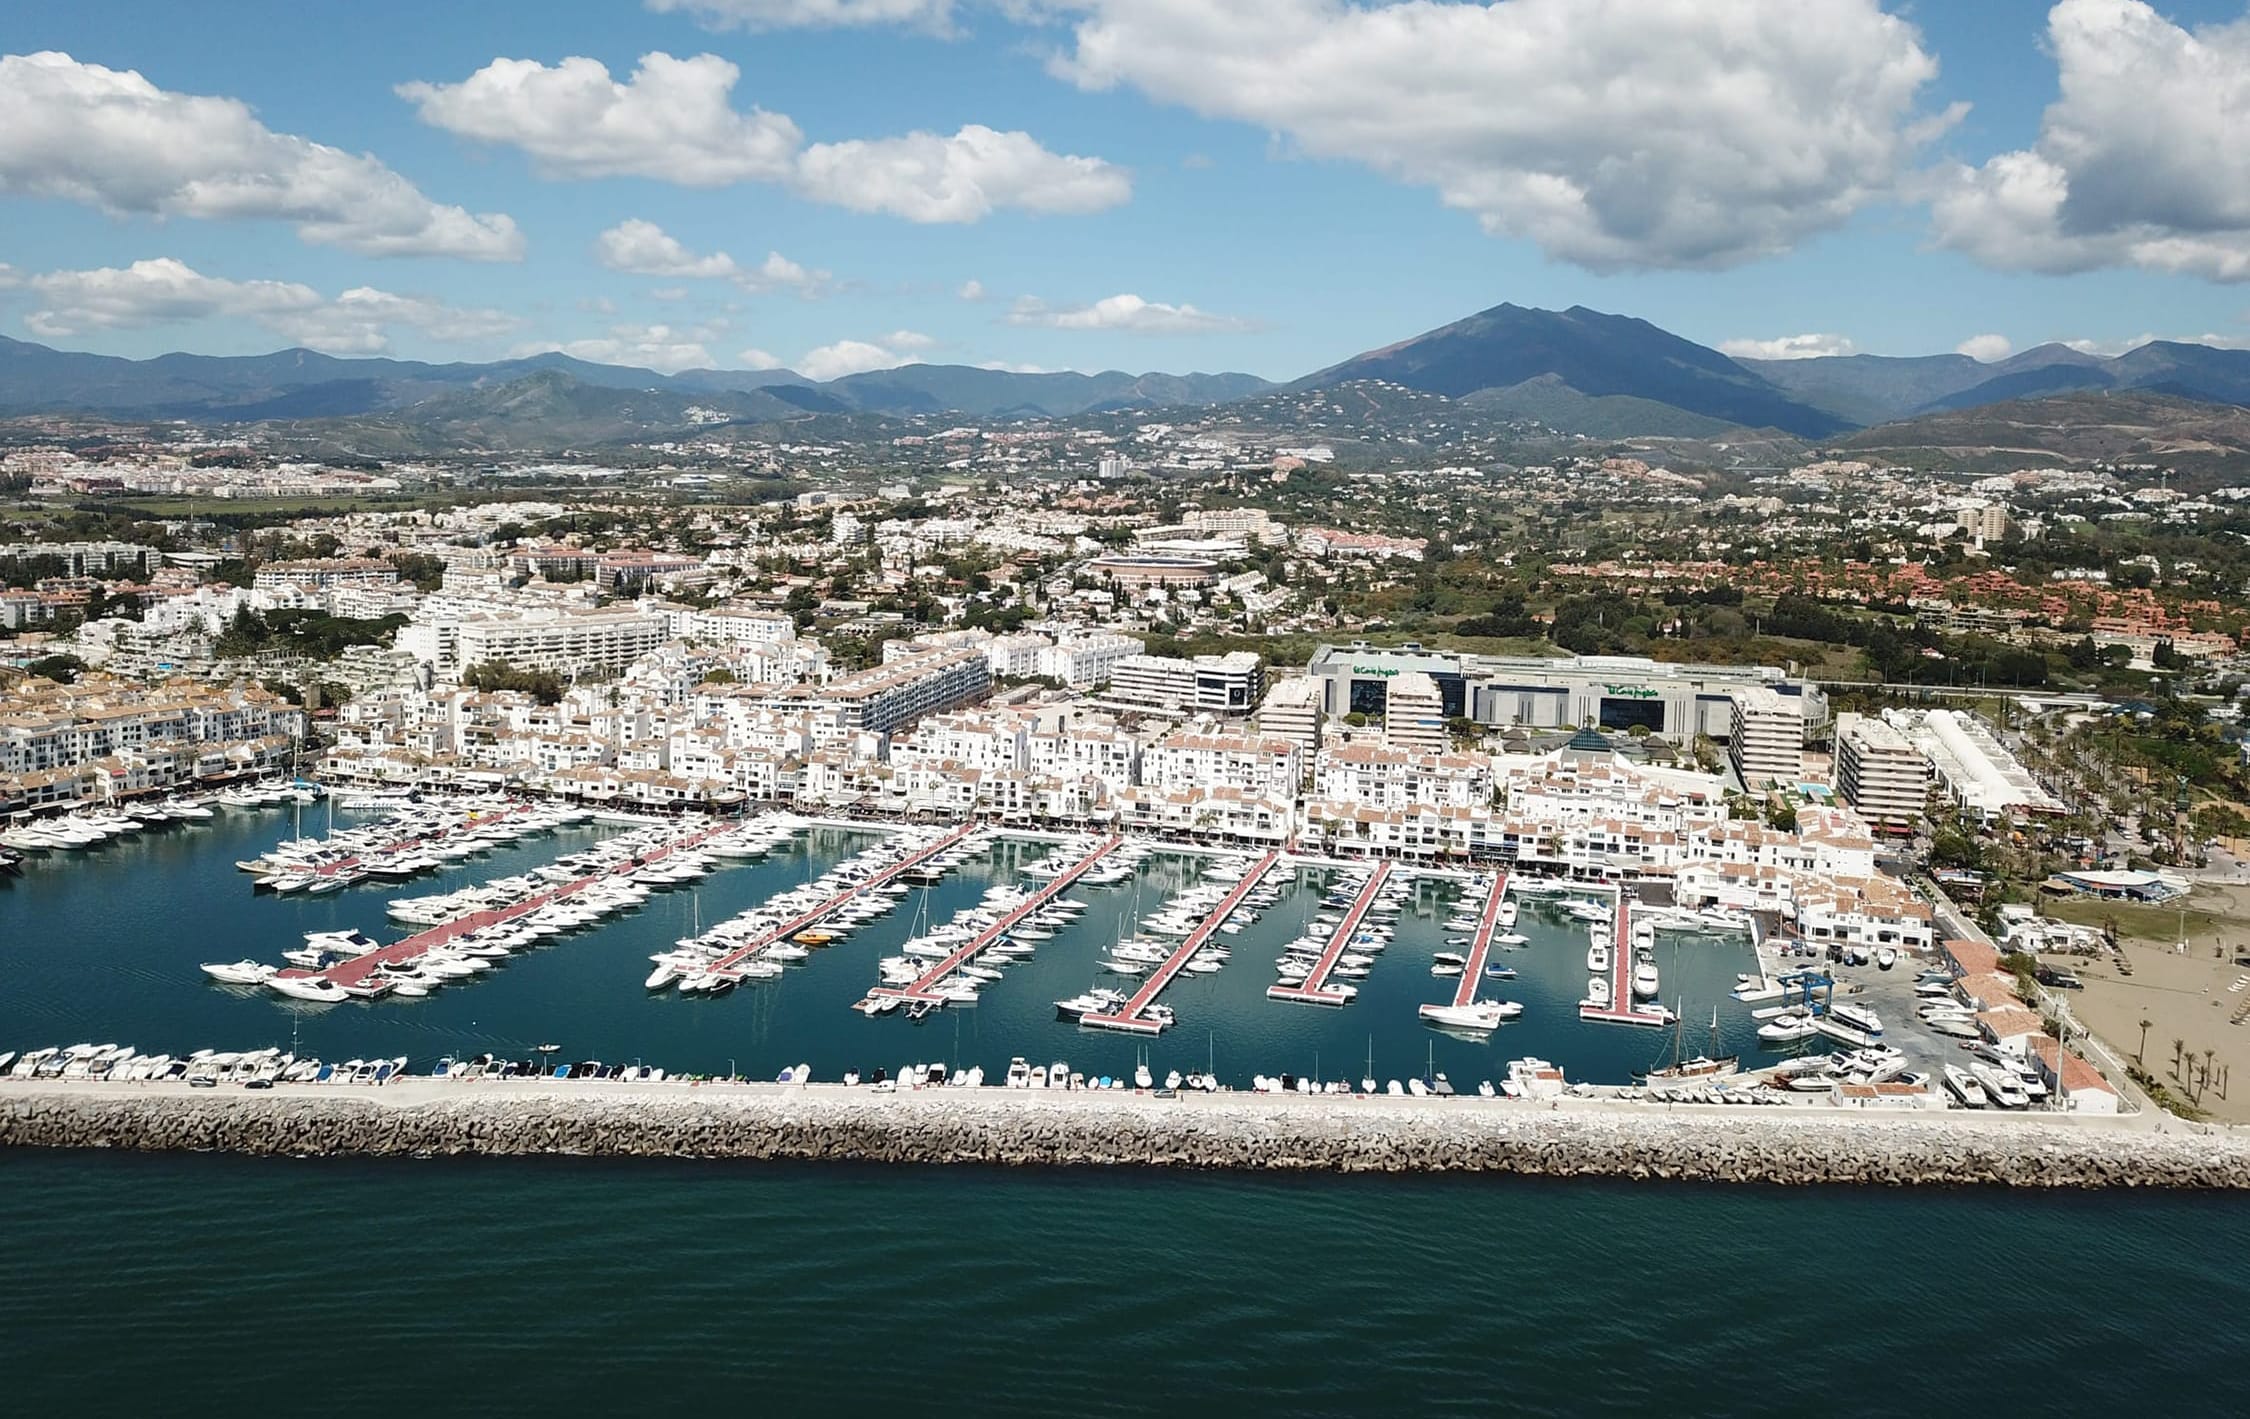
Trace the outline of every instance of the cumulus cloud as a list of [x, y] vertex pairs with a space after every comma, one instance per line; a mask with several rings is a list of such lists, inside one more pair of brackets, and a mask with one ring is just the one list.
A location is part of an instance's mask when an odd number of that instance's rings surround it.
[[733, 278], [741, 273], [733, 258], [723, 251], [698, 256], [656, 224], [642, 219], [629, 219], [597, 235], [594, 245], [595, 258], [604, 266], [612, 270], [636, 274], [676, 278]]
[[1865, 0], [1508, 0], [1488, 5], [1330, 0], [1049, 0], [1050, 7], [1076, 13], [1071, 46], [1051, 67], [1088, 90], [1126, 86], [1204, 115], [1259, 125], [1311, 157], [1356, 162], [1397, 180], [1434, 189], [1445, 204], [1474, 215], [1490, 233], [1529, 239], [1553, 256], [1596, 269], [1726, 266], [1785, 250], [1890, 193], [1914, 154], [1958, 114], [1920, 115], [1916, 98], [1938, 69], [1913, 26]]
[[2250, 84], [2250, 20], [2186, 30], [2138, 0], [2062, 0], [2048, 13], [2048, 47], [2058, 66], [2060, 98], [2046, 110], [2035, 146], [1999, 154], [1978, 167], [1956, 165], [1935, 175], [1931, 195], [1935, 240], [1992, 267], [2062, 273], [2119, 265], [2228, 281], [2250, 280]]
[[204, 274], [173, 258], [137, 261], [129, 267], [55, 271], [35, 276], [26, 283], [40, 305], [25, 317], [26, 327], [46, 338], [67, 337], [93, 330], [139, 328], [222, 317], [245, 318], [296, 344], [334, 354], [369, 355], [389, 350], [391, 331], [405, 327], [442, 343], [469, 343], [505, 334], [521, 322], [496, 309], [454, 307], [430, 298], [358, 286], [331, 300], [301, 283], [261, 280], [239, 281]]
[[770, 370], [782, 368], [782, 363], [777, 357], [762, 349], [750, 348], [741, 351], [735, 356], [738, 366], [752, 370]]
[[795, 365], [798, 372], [813, 380], [826, 381], [849, 375], [893, 368], [913, 362], [911, 354], [903, 350], [868, 341], [846, 339], [808, 351]]
[[14, 289], [22, 284], [22, 277], [13, 266], [0, 261], [0, 292]]
[[[597, 260], [608, 269], [634, 274], [677, 279], [724, 279], [748, 291], [789, 290], [809, 298], [826, 294], [833, 283], [830, 272], [809, 268], [774, 251], [753, 269], [741, 266], [725, 251], [698, 255], [654, 223], [639, 219], [629, 219], [599, 234], [593, 247]], [[651, 292], [657, 299], [680, 299], [685, 293]]]
[[973, 278], [962, 283], [958, 290], [958, 296], [962, 301], [974, 303], [987, 299], [987, 291], [981, 281]]
[[706, 343], [712, 331], [660, 324], [621, 324], [610, 327], [606, 335], [563, 342], [537, 342], [517, 347], [511, 354], [516, 358], [553, 351], [591, 362], [644, 368], [668, 374], [688, 369], [713, 367], [717, 364]]
[[897, 25], [942, 34], [952, 32], [954, 0], [646, 0], [647, 8], [660, 13], [685, 12], [711, 28], [759, 30]]
[[1966, 339], [1957, 347], [1956, 352], [1983, 363], [1989, 363], [2007, 358], [2014, 350], [2013, 342], [2003, 334], [1979, 334]]
[[920, 131], [894, 138], [814, 144], [800, 155], [795, 186], [803, 195], [858, 211], [891, 214], [919, 223], [972, 223], [1002, 207], [1049, 214], [1085, 214], [1118, 205], [1130, 198], [1130, 180], [1124, 171], [1098, 158], [1055, 154], [1022, 131], [1003, 132], [971, 123], [950, 136]]
[[557, 177], [648, 177], [688, 186], [715, 187], [751, 181], [778, 183], [810, 199], [923, 223], [974, 222], [1002, 207], [1042, 213], [1083, 213], [1117, 205], [1130, 197], [1130, 178], [1123, 170], [1097, 158], [1052, 153], [1026, 133], [968, 124], [949, 136], [919, 131], [896, 137], [808, 145], [792, 119], [761, 109], [739, 112], [730, 100], [741, 71], [715, 54], [685, 58], [651, 52], [622, 83], [595, 59], [572, 57], [550, 67], [531, 60], [497, 59], [458, 84], [408, 83], [397, 88], [426, 122], [472, 140], [522, 148], [544, 174]]
[[265, 128], [246, 105], [232, 98], [183, 94], [161, 89], [138, 73], [78, 62], [65, 53], [0, 56], [0, 192], [77, 201], [113, 214], [222, 220], [261, 219], [291, 222], [304, 241], [376, 256], [448, 256], [479, 260], [519, 260], [525, 243], [512, 218], [436, 203], [379, 160]]
[[1055, 307], [1030, 296], [1017, 300], [1007, 317], [1010, 324], [1068, 330], [1113, 330], [1161, 334], [1204, 333], [1254, 329], [1252, 322], [1201, 310], [1190, 304], [1171, 304], [1148, 301], [1132, 293], [1120, 293], [1083, 306]]
[[1857, 352], [1854, 342], [1846, 336], [1829, 333], [1806, 333], [1763, 339], [1747, 338], [1730, 340], [1720, 343], [1719, 350], [1730, 357], [1766, 360], [1789, 360], [1851, 355]]

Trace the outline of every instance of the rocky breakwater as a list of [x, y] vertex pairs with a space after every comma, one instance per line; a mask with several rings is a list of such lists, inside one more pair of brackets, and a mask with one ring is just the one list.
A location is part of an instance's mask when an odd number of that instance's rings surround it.
[[551, 1155], [1365, 1172], [1458, 1172], [1778, 1184], [1981, 1185], [2052, 1188], [2250, 1188], [2250, 1144], [2241, 1138], [2084, 1127], [2022, 1119], [1825, 1117], [1805, 1111], [1687, 1115], [1614, 1108], [1545, 1108], [1457, 1101], [1332, 1100], [1223, 1096], [1168, 1100], [990, 1091], [883, 1094], [842, 1088], [469, 1086], [412, 1084], [373, 1095], [278, 1090], [263, 1094], [62, 1087], [0, 1090], [0, 1146], [231, 1151], [257, 1155], [414, 1157]]

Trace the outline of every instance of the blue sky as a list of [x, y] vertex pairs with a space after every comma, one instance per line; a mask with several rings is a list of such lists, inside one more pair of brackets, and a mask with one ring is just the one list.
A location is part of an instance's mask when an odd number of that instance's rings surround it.
[[[0, 333], [109, 354], [252, 353], [290, 345], [424, 359], [485, 359], [546, 346], [655, 368], [782, 363], [824, 375], [909, 359], [1049, 368], [1240, 369], [1284, 379], [1499, 302], [1618, 310], [1731, 349], [1996, 354], [2057, 338], [2113, 348], [2143, 337], [2250, 339], [2250, 42], [2242, 3], [2010, 0], [1878, 6], [1877, 0], [1516, 0], [1486, 8], [1425, 0], [595, 0], [191, 5], [10, 0], [1, 28]], [[635, 78], [650, 53], [686, 62]]]

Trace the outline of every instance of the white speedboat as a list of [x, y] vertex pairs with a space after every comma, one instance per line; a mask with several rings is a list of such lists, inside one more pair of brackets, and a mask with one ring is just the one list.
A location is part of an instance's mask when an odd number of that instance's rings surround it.
[[1819, 1032], [1817, 1018], [1809, 1011], [1798, 1009], [1785, 1012], [1761, 1025], [1757, 1031], [1760, 1041], [1767, 1044], [1791, 1043], [1810, 1038]]
[[1587, 995], [1581, 1004], [1598, 1009], [1608, 1009], [1611, 1004], [1611, 982], [1604, 976], [1589, 977]]
[[1653, 962], [1644, 960], [1636, 964], [1632, 977], [1632, 991], [1635, 997], [1641, 999], [1655, 999], [1659, 992], [1660, 986], [1658, 969]]
[[1594, 941], [1589, 946], [1586, 961], [1586, 966], [1590, 973], [1599, 975], [1607, 972], [1610, 968], [1610, 955], [1608, 946], [1604, 942]]
[[1520, 1015], [1523, 1009], [1521, 1003], [1481, 1000], [1462, 1005], [1440, 1004], [1425, 1004], [1420, 1007], [1419, 1016], [1425, 1023], [1446, 1028], [1476, 1032], [1490, 1032], [1504, 1021]]
[[263, 982], [271, 989], [296, 999], [319, 1003], [338, 1003], [351, 998], [344, 989], [328, 981], [314, 977], [288, 977], [274, 976]]
[[244, 985], [262, 984], [276, 973], [278, 968], [266, 963], [246, 959], [232, 963], [205, 963], [199, 968], [214, 980], [227, 984]]

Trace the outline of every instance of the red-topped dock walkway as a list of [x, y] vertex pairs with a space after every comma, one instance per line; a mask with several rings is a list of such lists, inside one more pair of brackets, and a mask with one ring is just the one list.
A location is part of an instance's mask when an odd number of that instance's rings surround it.
[[704, 968], [708, 974], [720, 974], [737, 968], [760, 954], [773, 944], [812, 926], [869, 890], [883, 885], [902, 873], [954, 847], [977, 830], [977, 824], [972, 821], [961, 825], [926, 847], [896, 862], [864, 881], [843, 889], [791, 920], [751, 939]]
[[478, 930], [522, 917], [573, 895], [602, 880], [629, 873], [662, 860], [676, 852], [689, 850], [738, 824], [721, 821], [682, 836], [640, 856], [599, 872], [567, 882], [502, 907], [471, 913], [319, 971], [290, 968], [277, 973], [282, 978], [318, 977], [343, 987], [361, 986], [378, 968], [405, 965], [458, 938]]
[[1378, 864], [1348, 910], [1310, 972], [1303, 981], [1295, 984], [1278, 983], [1267, 988], [1268, 999], [1339, 1007], [1347, 1003], [1351, 996], [1329, 987], [1328, 978], [1359, 929], [1393, 869], [1393, 864], [1386, 859]]
[[1123, 843], [1123, 836], [1111, 836], [1063, 873], [1051, 879], [1027, 899], [905, 987], [878, 987], [868, 992], [869, 998], [893, 997], [908, 1003], [923, 1002], [940, 1003], [944, 998], [933, 993], [935, 987], [1077, 882], [1084, 874]]
[[1194, 931], [1184, 938], [1180, 947], [1146, 979], [1121, 1009], [1107, 1014], [1086, 1014], [1079, 1022], [1088, 1027], [1151, 1035], [1160, 1033], [1165, 1025], [1143, 1015], [1147, 1008], [1200, 948], [1204, 946], [1280, 860], [1280, 850], [1271, 851], [1262, 856]]
[[[1455, 1010], [1465, 1009], [1475, 999], [1498, 927], [1502, 906], [1506, 898], [1509, 877], [1505, 871], [1496, 871], [1494, 880], [1482, 909], [1451, 1007]], [[1419, 1010], [1420, 1017], [1428, 1019], [1431, 1011], [1442, 1007], [1425, 1004]]]
[[1631, 902], [1621, 889], [1617, 894], [1611, 950], [1610, 973], [1611, 994], [1609, 1006], [1598, 1006], [1581, 1002], [1578, 1013], [1582, 1020], [1659, 1028], [1672, 1023], [1672, 1013], [1660, 1005], [1640, 1006], [1632, 994], [1633, 957], [1631, 927]]

